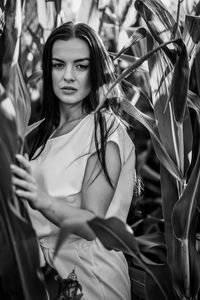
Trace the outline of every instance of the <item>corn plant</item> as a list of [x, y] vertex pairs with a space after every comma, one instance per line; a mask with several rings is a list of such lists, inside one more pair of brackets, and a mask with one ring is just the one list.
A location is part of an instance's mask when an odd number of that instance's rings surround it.
[[24, 139], [26, 129], [30, 115], [30, 98], [18, 63], [19, 47], [19, 39], [22, 21], [21, 16], [22, 10], [21, 5], [21, 1], [4, 1], [1, 5], [1, 9], [0, 13], [2, 28], [0, 35], [0, 120], [0, 215], [0, 282], [0, 299], [24, 299], [28, 300], [39, 299], [44, 300], [49, 298], [44, 284], [44, 279], [42, 273], [39, 269], [40, 265], [39, 250], [38, 243], [35, 232], [32, 227], [25, 205], [13, 192], [11, 181], [11, 174], [10, 165], [15, 162], [15, 156], [18, 152], [22, 153], [24, 149]]
[[[147, 271], [146, 284], [146, 294], [148, 299], [198, 299], [200, 284], [200, 266], [197, 237], [198, 237], [200, 189], [200, 150], [199, 146], [200, 130], [200, 97], [199, 47], [200, 33], [199, 3], [194, 9], [195, 14], [186, 15], [184, 24], [179, 25], [179, 14], [182, 1], [178, 1], [177, 16], [176, 21], [161, 2], [157, 0], [135, 1], [135, 7], [147, 26], [135, 31], [128, 46], [132, 46], [136, 41], [137, 37], [146, 38], [147, 44], [147, 51], [145, 55], [139, 58], [126, 69], [122, 73], [113, 85], [115, 85], [125, 79], [148, 59], [148, 67], [151, 92], [151, 97], [145, 96], [153, 108], [153, 115], [149, 116], [140, 111], [137, 107], [133, 107], [130, 102], [125, 99], [122, 103], [123, 109], [144, 125], [149, 131], [156, 154], [160, 162], [160, 167], [163, 217], [165, 225], [165, 238], [167, 250], [167, 260], [161, 264], [150, 261], [144, 254], [142, 246], [145, 242], [137, 237], [133, 237], [129, 232], [125, 233], [126, 227], [115, 219], [104, 221], [98, 219], [91, 221], [90, 225], [106, 246], [121, 250], [133, 256], [136, 262]], [[130, 62], [131, 58], [123, 54], [127, 49], [126, 45], [114, 59], [123, 58]], [[152, 241], [149, 237], [145, 237], [147, 243], [151, 249]], [[158, 246], [160, 241], [153, 242]], [[160, 293], [156, 288], [159, 287]]]

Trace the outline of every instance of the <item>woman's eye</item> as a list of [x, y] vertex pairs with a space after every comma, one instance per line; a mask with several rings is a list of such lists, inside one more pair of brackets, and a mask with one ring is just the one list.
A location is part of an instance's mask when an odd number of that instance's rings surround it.
[[88, 69], [89, 65], [78, 64], [80, 65], [76, 65], [76, 68], [79, 70], [83, 70], [83, 71]]
[[65, 66], [61, 63], [52, 63], [52, 67], [57, 69], [61, 69]]

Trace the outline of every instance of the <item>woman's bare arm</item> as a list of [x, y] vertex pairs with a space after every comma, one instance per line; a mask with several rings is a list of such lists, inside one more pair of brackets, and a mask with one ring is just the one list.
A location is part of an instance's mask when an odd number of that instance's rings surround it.
[[118, 145], [113, 142], [108, 142], [106, 149], [105, 160], [108, 173], [112, 186], [111, 186], [106, 177], [101, 166], [98, 158], [97, 153], [93, 154], [88, 160], [87, 166], [83, 183], [82, 194], [82, 208], [92, 211], [96, 216], [104, 217], [109, 206], [112, 200], [119, 177], [121, 169], [121, 162]]
[[88, 220], [96, 216], [104, 217], [108, 207], [112, 199], [119, 176], [121, 168], [121, 165], [118, 146], [112, 142], [108, 142], [106, 149], [106, 154], [105, 156], [107, 168], [113, 187], [113, 189], [107, 180], [98, 160], [97, 154], [92, 155], [88, 160], [82, 190], [82, 203], [81, 208], [75, 208], [69, 205], [65, 199], [58, 199], [53, 197], [41, 190], [35, 179], [31, 173], [30, 165], [27, 159], [21, 155], [16, 156], [22, 167], [14, 165], [11, 167], [13, 174], [13, 185], [15, 186], [16, 194], [23, 199], [27, 200], [32, 208], [40, 211], [45, 217], [58, 226], [59, 226], [64, 222], [74, 222], [75, 219], [80, 222], [80, 226], [74, 226], [74, 233], [88, 239], [93, 239], [94, 235], [87, 225], [83, 225]]

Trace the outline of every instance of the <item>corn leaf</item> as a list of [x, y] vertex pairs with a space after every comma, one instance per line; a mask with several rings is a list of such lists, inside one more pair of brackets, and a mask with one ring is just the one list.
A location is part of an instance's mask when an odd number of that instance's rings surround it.
[[40, 120], [30, 125], [26, 128], [25, 136], [29, 135], [32, 131], [40, 125], [44, 120], [43, 118], [42, 120]]
[[[158, 130], [163, 144], [166, 150], [177, 166], [185, 176], [187, 172], [189, 164], [188, 158], [188, 154], [191, 150], [192, 144], [191, 138], [192, 134], [190, 120], [188, 116], [188, 112], [185, 113], [185, 107], [183, 107], [184, 116], [183, 125], [184, 128], [181, 135], [180, 134], [180, 129], [174, 117], [174, 107], [170, 102], [170, 93], [172, 80], [174, 80], [173, 73], [172, 75], [173, 66], [170, 61], [163, 52], [152, 56], [149, 60], [150, 80], [152, 93], [152, 97], [154, 106], [154, 111], [155, 117], [158, 122]], [[153, 47], [152, 42], [148, 40], [147, 46], [149, 50]], [[177, 40], [177, 46], [181, 48], [183, 44], [182, 40]], [[163, 81], [163, 76], [168, 68], [172, 72], [167, 72], [167, 77]], [[180, 136], [184, 137], [185, 142], [186, 141], [185, 145], [182, 145], [181, 141]], [[177, 81], [182, 79], [176, 77]], [[174, 97], [174, 103], [176, 100]], [[185, 101], [185, 105], [186, 107], [186, 99]], [[187, 137], [186, 133], [189, 134]], [[187, 73], [186, 76], [187, 79]]]
[[196, 82], [199, 96], [200, 94], [200, 43], [196, 49], [195, 64]]
[[[138, 12], [142, 17], [146, 23], [147, 26], [152, 36], [158, 44], [162, 44], [174, 38], [173, 32], [175, 27], [176, 23], [172, 16], [169, 12], [165, 7], [162, 2], [154, 0], [144, 0], [146, 1], [137, 0], [135, 3], [135, 7]], [[169, 58], [173, 63], [175, 62], [175, 58], [172, 51], [171, 51], [165, 46], [164, 45], [163, 50]], [[176, 37], [180, 38], [181, 36], [179, 31], [178, 29]]]
[[166, 247], [164, 235], [160, 232], [153, 232], [155, 233], [147, 234], [149, 233], [139, 236], [135, 236], [135, 240], [136, 240], [140, 247], [143, 246], [147, 248], [155, 247], [156, 246], [160, 246], [164, 248]]
[[[17, 133], [15, 118], [15, 112], [11, 100], [7, 96], [1, 85], [1, 92], [4, 91], [0, 97], [0, 118], [1, 122], [0, 131], [0, 163], [1, 167], [0, 178], [0, 221], [4, 229], [5, 236], [0, 241], [6, 241], [5, 245], [1, 243], [0, 248], [4, 250], [0, 252], [1, 269], [0, 272], [2, 280], [3, 289], [12, 294], [12, 288], [17, 294], [19, 299], [25, 299], [29, 300], [38, 299], [47, 299], [45, 288], [37, 272], [39, 268], [39, 255], [37, 239], [31, 225], [27, 223], [27, 221], [20, 217], [23, 205], [14, 197], [12, 193], [10, 164], [14, 162], [15, 156], [19, 147], [19, 139]], [[18, 280], [14, 277], [17, 273]]]
[[[171, 87], [171, 93], [173, 108], [175, 119], [177, 123], [182, 124], [185, 112], [187, 101], [187, 96], [189, 85], [189, 74], [190, 74], [189, 70], [188, 57], [186, 47], [183, 42], [181, 49], [181, 51], [178, 57], [176, 62], [172, 80]], [[179, 84], [181, 80], [181, 90]]]
[[199, 116], [200, 114], [200, 97], [194, 93], [193, 93], [190, 91], [189, 90], [188, 97], [188, 107], [192, 108], [194, 110], [190, 112], [191, 116], [193, 131], [193, 140], [192, 155], [192, 159], [190, 164], [189, 175], [189, 177], [192, 170], [193, 170], [196, 163], [197, 158], [199, 150], [199, 143], [200, 129], [198, 123], [198, 121], [196, 117], [196, 112]]
[[[73, 218], [68, 218], [62, 223], [61, 227], [57, 241], [54, 253], [54, 257], [55, 259], [59, 250], [63, 245], [70, 235], [70, 234], [74, 234], [80, 236], [87, 239], [88, 237], [95, 238], [95, 236], [91, 229], [87, 223], [85, 217], [75, 216], [71, 217]], [[82, 232], [82, 236], [81, 235]]]
[[[193, 244], [189, 242], [188, 247], [183, 240], [177, 239], [174, 234], [174, 230], [172, 222], [172, 217], [173, 211], [177, 204], [179, 200], [179, 191], [177, 187], [177, 182], [170, 175], [168, 171], [161, 166], [161, 179], [162, 191], [163, 207], [163, 211], [165, 222], [165, 232], [168, 251], [168, 261], [171, 267], [173, 274], [175, 287], [177, 292], [180, 296], [181, 299], [184, 295], [188, 297], [189, 293], [196, 295], [198, 287], [199, 276], [197, 272], [198, 272], [197, 262], [198, 258], [195, 259], [195, 254], [192, 256], [195, 262], [191, 269], [194, 274], [190, 276], [190, 270], [187, 263], [185, 264], [182, 262], [189, 262], [190, 256], [190, 251], [195, 252]], [[191, 150], [192, 138], [191, 140], [192, 133], [190, 128], [188, 132], [188, 126], [191, 127], [189, 119], [188, 110], [186, 115], [188, 120], [184, 120], [184, 143], [185, 153], [189, 154]], [[188, 95], [189, 101], [194, 107], [197, 112], [198, 108], [197, 104], [199, 99], [195, 94], [189, 91]], [[180, 222], [180, 218], [182, 220], [183, 208], [176, 213], [176, 217], [174, 217], [174, 222]], [[192, 203], [188, 200], [192, 198], [187, 197], [187, 201], [185, 198], [189, 206]], [[190, 283], [189, 276], [194, 277], [191, 281], [191, 286]], [[188, 226], [185, 221], [184, 225], [182, 221], [182, 226]], [[188, 192], [188, 196], [191, 196], [192, 194]], [[195, 229], [190, 231], [195, 233]], [[194, 285], [194, 289], [192, 288], [192, 284]], [[190, 224], [191, 227], [193, 220]], [[188, 209], [187, 212], [188, 215]]]
[[[142, 16], [144, 20], [145, 20], [148, 27], [153, 25], [153, 27], [156, 31], [151, 32], [154, 37], [157, 41], [162, 40], [162, 43], [167, 41], [171, 39], [173, 37], [174, 39], [173, 33], [176, 23], [173, 17], [169, 11], [165, 6], [164, 3], [158, 0], [137, 0], [135, 4], [135, 6], [138, 11]], [[177, 28], [177, 35], [176, 37], [180, 38], [181, 34], [179, 28]]]
[[14, 157], [18, 149], [18, 142], [16, 125], [15, 118], [15, 111], [12, 103], [9, 97], [7, 97], [5, 90], [0, 83], [0, 118], [1, 122], [0, 131], [0, 137], [2, 141], [6, 146], [6, 154], [9, 158], [9, 160], [14, 161]]
[[196, 222], [198, 217], [196, 213], [196, 215], [192, 221], [190, 234], [188, 240], [181, 239], [177, 239], [175, 235], [171, 235], [170, 240], [173, 252], [172, 253], [172, 260], [168, 262], [171, 263], [171, 268], [173, 275], [174, 281], [174, 285], [180, 298], [186, 298], [191, 297], [191, 299], [195, 299], [198, 293], [200, 285], [200, 259], [196, 249], [196, 239], [195, 235], [196, 227]]
[[157, 130], [157, 126], [155, 120], [154, 120], [148, 116], [139, 111], [136, 107], [132, 106], [130, 102], [126, 100], [121, 103], [121, 105], [122, 109], [145, 126], [148, 130], [151, 135], [155, 150], [156, 154], [163, 165], [173, 176], [179, 180], [180, 180], [184, 177], [183, 176], [177, 168], [175, 164], [166, 151], [165, 147], [163, 145], [160, 140], [159, 134]]
[[[167, 263], [166, 248], [159, 246], [161, 245], [157, 245], [153, 247], [141, 247], [140, 245], [140, 249], [144, 258], [144, 262], [147, 262], [145, 263], [153, 265], [158, 264], [165, 264]], [[152, 260], [154, 263], [154, 264], [152, 264]], [[148, 260], [146, 259], [147, 257], [148, 259]]]
[[117, 20], [117, 16], [115, 12], [112, 12], [111, 8], [107, 6], [105, 8], [105, 14], [113, 24], [115, 24]]
[[197, 1], [196, 5], [194, 9], [196, 17], [197, 16], [199, 16], [200, 14], [200, 1]]
[[6, 25], [2, 34], [0, 37], [0, 54], [1, 52], [0, 59], [0, 82], [7, 91], [7, 86], [9, 82], [11, 73], [11, 68], [13, 61], [14, 56], [16, 57], [18, 51], [17, 50], [18, 47], [17, 42], [20, 34], [21, 28], [21, 23], [20, 25], [21, 20], [20, 16], [21, 10], [21, 6], [19, 6], [19, 1], [17, 0], [18, 1], [10, 0], [12, 1], [7, 2], [5, 8], [5, 19]]
[[114, 60], [116, 60], [119, 56], [120, 58], [120, 55], [127, 51], [129, 48], [142, 39], [146, 37], [146, 32], [145, 28], [141, 27], [139, 28], [133, 33], [129, 39], [128, 43], [125, 45], [124, 46], [115, 57]]
[[172, 274], [175, 288], [180, 297], [183, 293], [184, 289], [184, 284], [182, 274], [179, 269], [180, 265], [180, 243], [175, 237], [173, 233], [173, 229], [171, 219], [173, 209], [176, 202], [178, 198], [178, 192], [176, 180], [168, 171], [168, 170], [161, 165], [160, 169], [161, 179], [162, 203], [164, 221], [165, 225], [165, 236], [167, 248], [167, 258]]
[[199, 96], [193, 92], [189, 90], [188, 93], [188, 106], [195, 110], [198, 113], [200, 113], [200, 96]]
[[99, 9], [98, 8], [98, 3], [91, 0], [82, 0], [81, 3], [81, 4], [77, 13], [77, 20], [79, 20], [79, 22], [83, 22], [86, 23], [96, 30], [98, 32], [100, 24], [100, 17], [101, 13]]
[[195, 44], [199, 44], [198, 43], [200, 40], [200, 17], [198, 16], [186, 15], [185, 22], [185, 24], [183, 34], [183, 39], [188, 49], [188, 53], [190, 56]]
[[191, 297], [195, 299], [199, 294], [200, 284], [200, 258], [196, 248], [196, 237], [194, 234], [196, 230], [196, 224], [195, 224], [198, 217], [198, 212], [192, 227], [191, 225], [191, 230], [189, 240], [189, 251], [190, 271], [191, 276], [190, 285], [190, 293]]
[[[199, 290], [200, 284], [200, 276], [199, 257], [196, 251], [195, 233], [196, 231], [197, 209], [200, 203], [199, 198], [200, 200], [200, 151], [198, 148], [198, 153], [194, 167], [188, 180], [187, 185], [182, 195], [174, 205], [171, 215], [172, 224], [174, 233], [177, 240], [176, 243], [178, 247], [177, 253], [174, 257], [174, 263], [176, 268], [174, 268], [175, 277], [178, 278], [180, 277], [179, 272], [183, 273], [182, 280], [182, 286], [181, 293], [187, 297], [190, 295], [195, 298]], [[178, 287], [181, 287], [180, 283]]]
[[[120, 54], [121, 55], [117, 58], [124, 61], [125, 61], [129, 64], [131, 64], [137, 61], [139, 58], [132, 55]], [[148, 67], [146, 63], [144, 62], [139, 68], [138, 66], [138, 70], [146, 72], [148, 72]], [[109, 52], [110, 56], [113, 57], [113, 60], [116, 59], [117, 53]]]
[[147, 299], [150, 300], [154, 299], [165, 300], [163, 299], [172, 300], [176, 300], [180, 299], [176, 293], [173, 287], [173, 284], [171, 272], [169, 266], [166, 264], [165, 264], [161, 266], [151, 266], [151, 268], [154, 274], [158, 277], [160, 277], [160, 280], [162, 283], [163, 288], [166, 290], [170, 288], [170, 290], [167, 295], [167, 298], [165, 298], [158, 288], [157, 284], [156, 283], [151, 277], [147, 272], [146, 277], [146, 282], [145, 280], [146, 287], [146, 291]]
[[166, 263], [166, 245], [165, 241], [164, 234], [160, 232], [154, 232], [150, 233], [147, 233], [139, 236], [135, 236], [135, 240], [136, 240], [139, 246], [140, 250], [145, 257], [151, 258], [151, 260], [160, 264], [162, 263]]
[[165, 46], [171, 43], [178, 43], [181, 41], [177, 40], [171, 40], [173, 41], [166, 42], [166, 43], [162, 45], [157, 47], [157, 48], [150, 51], [147, 54], [140, 58], [135, 62], [128, 68], [122, 72], [122, 73], [115, 81], [111, 86], [107, 92], [106, 96], [102, 102], [101, 100], [101, 102], [96, 109], [96, 111], [100, 109], [105, 101], [106, 101], [106, 97], [107, 97], [114, 87], [115, 86], [119, 83], [124, 79], [127, 77], [136, 69], [148, 59], [155, 53], [162, 49]]
[[[33, 300], [33, 299], [44, 300], [48, 299], [47, 293], [45, 287], [43, 275], [40, 270], [39, 253], [38, 243], [33, 229], [30, 223], [23, 219], [11, 205], [6, 204], [5, 198], [1, 197], [0, 198], [1, 216], [0, 218], [6, 228], [7, 234], [4, 238], [5, 243], [2, 249], [0, 257], [1, 265], [1, 269], [0, 273], [1, 275], [3, 288], [12, 296], [13, 288], [17, 294], [16, 299], [20, 299]], [[18, 277], [14, 277], [16, 273]]]
[[113, 217], [108, 219], [95, 218], [87, 222], [106, 248], [110, 249], [114, 249], [125, 253], [132, 256], [145, 271], [150, 275], [157, 285], [163, 295], [163, 299], [179, 299], [175, 295], [172, 285], [172, 281], [170, 278], [170, 272], [166, 273], [166, 277], [161, 276], [163, 269], [163, 265], [153, 264], [147, 264], [146, 261], [148, 261], [140, 252], [136, 242], [133, 234], [123, 222], [118, 219]]
[[[149, 18], [150, 16], [153, 17], [155, 20], [155, 22], [159, 20], [162, 25], [163, 26], [164, 26], [166, 30], [171, 31], [173, 28], [175, 24], [175, 21], [173, 17], [170, 13], [168, 9], [165, 7], [164, 3], [158, 0], [146, 0], [140, 1], [142, 0], [136, 0], [135, 6], [137, 7], [140, 12], [142, 12], [142, 10], [148, 9], [152, 14], [151, 16], [149, 13]], [[167, 40], [169, 40], [171, 36], [169, 34]]]
[[[160, 217], [153, 217], [150, 215], [147, 216], [149, 217], [145, 219], [141, 219], [134, 223], [131, 227], [133, 228], [134, 232], [137, 232], [139, 226], [139, 233], [140, 231], [140, 227], [141, 225], [143, 229], [144, 227], [144, 232], [149, 233], [156, 231], [153, 229], [158, 228], [159, 233], [160, 232], [159, 227], [164, 225], [164, 220], [159, 218]], [[151, 229], [151, 228], [153, 228], [152, 232]]]
[[153, 114], [153, 106], [151, 100], [143, 90], [139, 87], [126, 80], [123, 80], [123, 81], [127, 86], [132, 88], [135, 92], [139, 94], [138, 101], [138, 102], [142, 103], [140, 102], [148, 104], [149, 112]]
[[172, 216], [172, 219], [174, 231], [177, 237], [177, 238], [188, 239], [188, 237], [190, 229], [190, 225], [192, 224], [192, 220], [195, 214], [197, 207], [200, 206], [200, 150], [199, 150], [195, 165], [187, 184], [185, 191], [175, 205]]
[[[150, 80], [150, 84], [152, 96], [152, 100], [154, 108], [154, 114], [156, 119], [158, 123], [158, 128], [162, 143], [166, 149], [166, 150], [172, 158], [174, 162], [178, 165], [177, 161], [179, 158], [176, 152], [176, 136], [177, 126], [174, 122], [172, 112], [170, 108], [168, 98], [169, 100], [170, 86], [172, 78], [172, 73], [173, 67], [170, 61], [162, 51], [153, 56], [151, 56], [148, 62], [149, 64]], [[148, 51], [151, 51], [152, 48], [154, 48], [154, 43], [148, 38], [147, 43]], [[168, 77], [163, 78], [165, 73]], [[167, 69], [171, 70], [166, 72]]]
[[8, 93], [13, 103], [16, 114], [16, 120], [18, 135], [22, 138], [20, 139], [24, 140], [25, 135], [28, 124], [30, 118], [31, 110], [31, 101], [29, 93], [26, 85], [20, 68], [18, 64], [16, 64], [12, 69], [12, 74], [10, 78], [9, 85], [9, 89]]
[[41, 79], [43, 75], [41, 70], [37, 70], [39, 71], [36, 71], [28, 77], [28, 80], [27, 80], [29, 84], [35, 82], [35, 83]]
[[18, 61], [20, 44], [20, 38], [22, 23], [22, 6], [20, 0], [14, 1], [13, 0], [6, 3], [6, 9], [5, 13], [6, 19], [6, 25], [3, 33], [0, 39], [0, 52], [2, 53], [0, 63], [0, 82], [5, 89], [8, 95], [11, 99], [13, 103], [16, 113], [16, 118], [18, 135], [22, 138], [20, 139], [23, 140], [26, 126], [28, 125], [28, 121], [30, 116], [30, 112], [31, 106], [30, 97], [22, 75], [21, 71], [17, 62]]
[[189, 59], [191, 59], [195, 50], [195, 44], [192, 37], [193, 33], [193, 17], [191, 16], [186, 16], [185, 20], [184, 29], [182, 36], [185, 46], [186, 44]]

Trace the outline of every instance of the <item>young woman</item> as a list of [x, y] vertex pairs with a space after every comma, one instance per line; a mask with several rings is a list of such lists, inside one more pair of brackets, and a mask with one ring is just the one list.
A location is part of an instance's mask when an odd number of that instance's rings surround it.
[[[55, 29], [48, 38], [44, 47], [43, 58], [43, 108], [41, 117], [45, 120], [39, 125], [30, 154], [30, 161], [20, 155], [16, 155], [21, 167], [12, 165], [13, 181], [17, 195], [26, 200], [30, 205], [29, 209], [33, 224], [40, 241], [41, 248], [46, 262], [50, 265], [65, 279], [74, 268], [78, 279], [83, 288], [84, 299], [91, 300], [97, 299], [120, 300], [131, 300], [130, 285], [127, 263], [122, 253], [105, 249], [85, 221], [97, 216], [104, 218], [114, 216], [126, 222], [128, 212], [131, 203], [135, 179], [135, 152], [134, 147], [118, 114], [120, 103], [120, 87], [115, 87], [99, 111], [97, 108], [114, 79], [114, 68], [102, 41], [92, 28], [82, 23], [75, 24], [68, 22]], [[54, 252], [57, 238], [63, 222], [78, 223], [54, 259]]]

